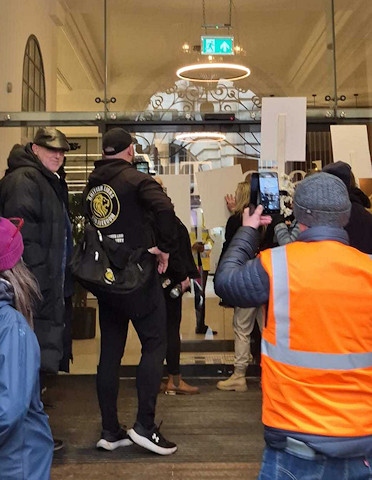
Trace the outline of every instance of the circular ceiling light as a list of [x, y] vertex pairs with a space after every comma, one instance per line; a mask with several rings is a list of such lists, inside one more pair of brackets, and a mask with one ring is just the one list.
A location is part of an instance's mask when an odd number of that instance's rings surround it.
[[249, 68], [242, 65], [230, 63], [205, 63], [201, 64], [197, 63], [179, 68], [176, 73], [179, 78], [186, 80], [197, 82], [203, 82], [207, 83], [212, 82], [217, 82], [222, 79], [233, 81], [239, 80], [248, 77], [251, 73]]
[[186, 142], [209, 141], [218, 141], [218, 142], [222, 141], [226, 139], [226, 137], [224, 134], [215, 132], [191, 132], [187, 133], [184, 133], [176, 135], [175, 139], [179, 141]]

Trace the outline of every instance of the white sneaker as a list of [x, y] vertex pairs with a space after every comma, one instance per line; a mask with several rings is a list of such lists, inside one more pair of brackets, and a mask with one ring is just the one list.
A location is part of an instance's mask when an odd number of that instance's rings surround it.
[[124, 447], [129, 446], [133, 444], [132, 440], [129, 437], [126, 430], [120, 427], [120, 430], [115, 434], [105, 430], [102, 431], [101, 435], [101, 439], [96, 443], [96, 448], [103, 449], [108, 451], [112, 451], [119, 447]]

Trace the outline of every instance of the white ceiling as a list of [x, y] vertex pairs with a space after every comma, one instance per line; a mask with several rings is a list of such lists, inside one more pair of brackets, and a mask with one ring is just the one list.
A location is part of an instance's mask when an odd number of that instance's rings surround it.
[[[186, 40], [192, 45], [200, 45], [200, 36], [206, 34], [230, 34], [245, 50], [244, 57], [234, 57], [234, 62], [240, 62], [249, 67], [252, 73], [248, 78], [235, 82], [237, 87], [252, 91], [259, 96], [307, 96], [309, 104], [313, 105], [314, 93], [316, 106], [329, 106], [323, 97], [334, 92], [332, 32], [329, 0], [232, 0], [231, 5], [231, 29], [202, 29], [203, 19], [208, 25], [229, 23], [230, 0], [205, 0], [205, 13], [203, 18], [203, 0], [106, 0], [107, 15], [104, 14], [104, 0], [59, 0], [61, 8], [54, 22], [60, 26], [58, 44], [58, 110], [96, 110], [95, 97], [104, 98], [104, 83], [107, 76], [107, 98], [116, 97], [118, 103], [110, 110], [125, 111], [140, 111], [146, 108], [152, 95], [172, 87], [178, 79], [175, 73], [177, 68], [189, 62], [191, 57], [182, 53], [181, 46]], [[371, 40], [372, 0], [334, 0], [335, 10], [337, 82], [338, 94], [346, 96], [345, 106], [354, 107], [357, 99], [358, 106], [372, 106], [372, 44]], [[103, 35], [106, 20], [107, 38]], [[107, 60], [107, 71], [105, 67], [105, 56]]]

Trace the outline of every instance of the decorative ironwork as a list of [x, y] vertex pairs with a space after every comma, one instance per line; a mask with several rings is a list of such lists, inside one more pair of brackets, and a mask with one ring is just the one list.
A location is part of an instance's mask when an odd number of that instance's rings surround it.
[[258, 112], [261, 108], [261, 99], [248, 90], [228, 84], [220, 83], [213, 89], [202, 86], [198, 86], [184, 82], [179, 82], [163, 92], [159, 92], [151, 97], [148, 107], [138, 116], [140, 121], [155, 119], [154, 113], [158, 113], [156, 118], [162, 120], [170, 113], [178, 118], [183, 118], [194, 120], [203, 113], [203, 108], [212, 109], [213, 113], [224, 112], [233, 112], [238, 115], [241, 112]]

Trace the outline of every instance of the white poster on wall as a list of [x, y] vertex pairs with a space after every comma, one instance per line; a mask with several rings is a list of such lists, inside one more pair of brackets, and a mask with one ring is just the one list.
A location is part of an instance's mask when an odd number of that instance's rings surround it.
[[158, 175], [162, 181], [168, 195], [174, 205], [176, 214], [187, 228], [190, 232], [191, 227], [190, 210], [191, 210], [190, 195], [190, 175]]
[[331, 136], [333, 155], [333, 161], [344, 161], [350, 165], [354, 174], [357, 179], [362, 178], [372, 178], [372, 174], [371, 159], [368, 141], [367, 125], [331, 125]]
[[234, 194], [238, 183], [245, 180], [245, 174], [242, 173], [241, 165], [234, 165], [234, 166], [199, 172], [195, 173], [204, 219], [204, 224], [207, 229], [218, 227], [224, 227], [230, 214], [226, 206], [226, 203], [224, 198], [226, 194]]
[[306, 97], [264, 97], [262, 101], [261, 142], [261, 151], [260, 164], [262, 168], [276, 168], [279, 174], [285, 173], [285, 162], [289, 161], [304, 162], [306, 157]]

